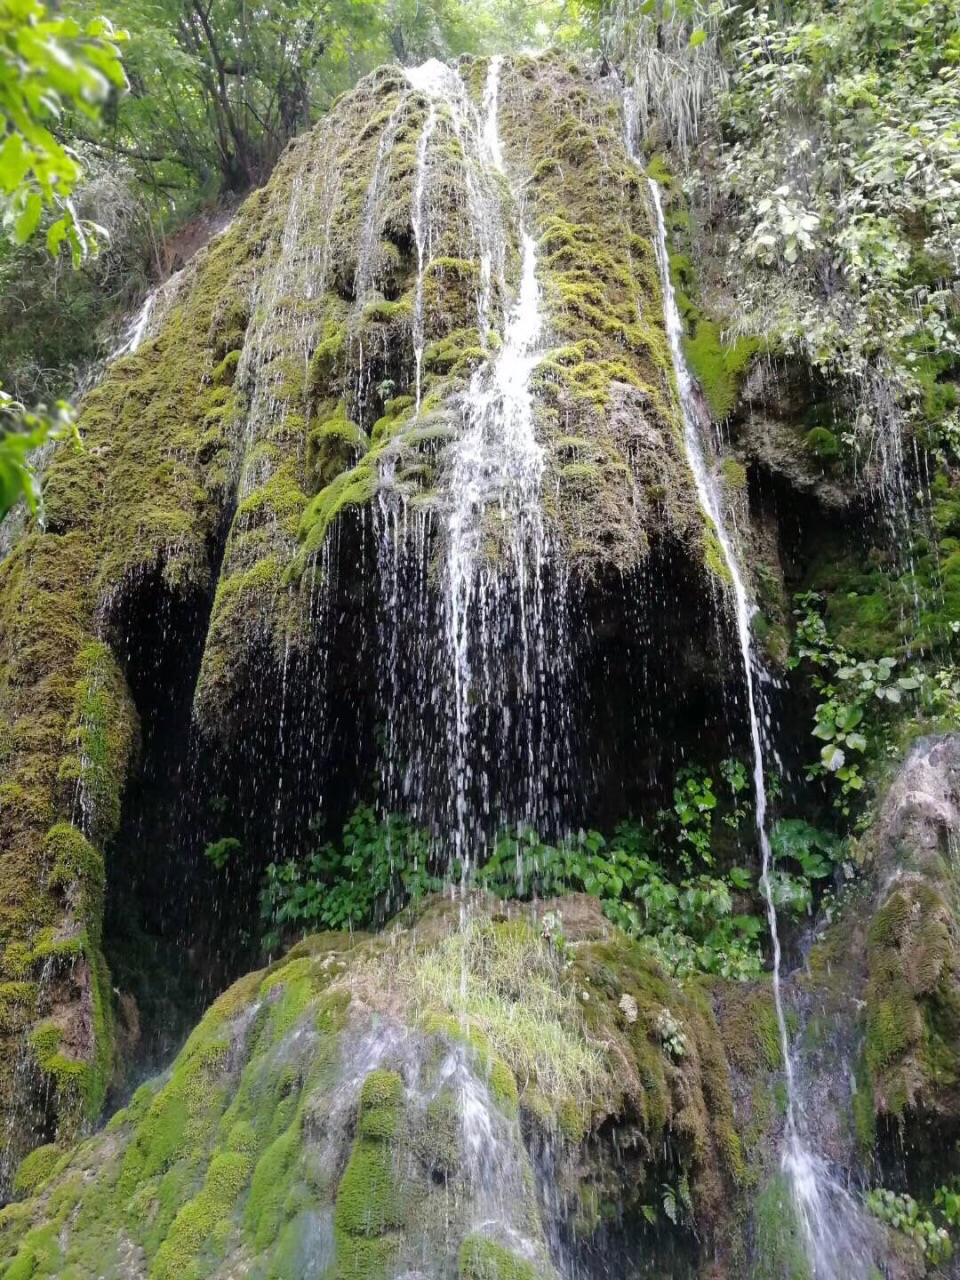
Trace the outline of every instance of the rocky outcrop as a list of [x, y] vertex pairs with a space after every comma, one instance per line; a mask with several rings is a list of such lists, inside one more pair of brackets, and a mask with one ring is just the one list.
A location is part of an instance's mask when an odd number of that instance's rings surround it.
[[[117, 842], [129, 851], [132, 883], [170, 856], [148, 842], [167, 840], [191, 732], [200, 737], [211, 792], [200, 800], [196, 844], [222, 834], [204, 805], [215, 800], [252, 849], [275, 844], [270, 813], [291, 841], [302, 837], [317, 800], [337, 767], [329, 689], [365, 709], [355, 758], [367, 765], [384, 692], [384, 667], [355, 658], [383, 627], [379, 612], [398, 556], [425, 589], [416, 629], [439, 635], [437, 579], [449, 523], [450, 444], [461, 429], [469, 380], [495, 359], [519, 280], [520, 217], [535, 242], [545, 331], [530, 382], [545, 467], [540, 490], [555, 576], [621, 574], [671, 546], [692, 575], [702, 568], [702, 524], [683, 461], [644, 178], [628, 159], [609, 83], [557, 58], [516, 58], [502, 64], [497, 108], [503, 155], [492, 165], [482, 138], [488, 63], [467, 61], [432, 90], [388, 67], [341, 100], [317, 131], [293, 143], [268, 186], [159, 293], [141, 345], [115, 362], [82, 406], [83, 451], [60, 450], [45, 473], [46, 528], [24, 535], [0, 567], [0, 701], [4, 779], [0, 804], [0, 1110], [14, 1133], [0, 1181], [35, 1140], [65, 1134], [100, 1108], [110, 1050], [107, 981], [99, 945], [101, 865]], [[140, 812], [136, 836], [118, 835], [120, 800], [143, 733], [151, 798], [168, 813]], [[236, 781], [264, 758], [277, 760], [277, 796], [284, 771], [308, 781], [294, 811]], [[423, 698], [449, 686], [435, 652], [408, 681], [412, 734]], [[85, 852], [66, 868], [53, 850], [66, 823]], [[492, 502], [481, 540], [494, 565], [503, 533]], [[512, 667], [505, 663], [501, 696], [512, 697]], [[515, 642], [499, 634], [488, 641], [495, 653]], [[402, 630], [392, 647], [410, 650]]]
[[939, 1144], [960, 1120], [960, 926], [956, 915], [960, 829], [960, 738], [953, 735], [917, 741], [890, 787], [874, 829], [872, 866], [877, 885], [876, 909], [867, 936], [869, 977], [866, 994], [866, 1061], [870, 1070], [877, 1114], [923, 1129], [936, 1124]]
[[645, 951], [607, 924], [593, 900], [578, 897], [503, 914], [473, 900], [462, 928], [459, 903], [431, 902], [380, 937], [325, 935], [306, 940], [270, 969], [243, 978], [213, 1005], [168, 1073], [141, 1088], [101, 1133], [72, 1152], [42, 1147], [20, 1166], [17, 1202], [0, 1211], [0, 1276], [194, 1277], [327, 1275], [358, 1280], [410, 1275], [486, 1280], [553, 1280], [557, 1259], [626, 1267], [635, 1240], [686, 1268], [711, 1242], [744, 1174], [726, 1068], [708, 999], [667, 980]]
[[[83, 452], [58, 452], [45, 475], [46, 527], [25, 534], [0, 565], [0, 1115], [0, 1188], [18, 1196], [0, 1215], [0, 1276], [296, 1276], [553, 1280], [559, 1269], [632, 1276], [635, 1256], [674, 1276], [807, 1275], [778, 1160], [784, 1124], [781, 1049], [769, 982], [675, 981], [579, 897], [512, 911], [483, 902], [429, 904], [381, 937], [315, 937], [219, 997], [168, 1072], [142, 1088], [101, 1134], [70, 1147], [100, 1117], [112, 1072], [115, 1006], [132, 1040], [139, 1014], [128, 992], [113, 1000], [104, 944], [104, 882], [112, 876], [113, 912], [187, 958], [216, 990], [253, 963], [256, 898], [267, 862], [315, 850], [313, 819], [335, 820], [370, 793], [434, 833], [431, 872], [481, 850], [500, 824], [543, 821], [545, 836], [599, 814], [610, 829], [630, 811], [658, 822], [681, 767], [698, 754], [719, 763], [743, 728], [742, 672], [730, 656], [724, 575], [684, 458], [645, 178], [626, 151], [613, 84], [600, 73], [548, 56], [374, 74], [289, 149], [268, 186], [159, 293], [142, 344], [117, 360], [83, 405]], [[787, 990], [809, 1069], [802, 1082], [819, 1149], [852, 1182], [902, 1134], [921, 1164], [936, 1132], [957, 1134], [960, 1031], [954, 843], [960, 834], [960, 746], [950, 737], [916, 744], [861, 849], [864, 875]], [[828, 586], [835, 618], [871, 652], [907, 625], [886, 592], [881, 550], [856, 543], [852, 566], [834, 553], [863, 511], [822, 411], [829, 392], [795, 363], [773, 362], [751, 337], [730, 341], [695, 303], [692, 265], [673, 260], [704, 421], [730, 428], [721, 484], [761, 611], [752, 625], [778, 667], [786, 661], [791, 589]], [[519, 499], [487, 450], [498, 398], [514, 396], [528, 437]], [[934, 515], [945, 549], [956, 531], [956, 499], [941, 484]], [[683, 200], [665, 180], [668, 230], [683, 231]], [[235, 850], [227, 874], [215, 878], [205, 845]], [[940, 574], [932, 543], [915, 564]]]
[[[323, 935], [307, 939], [269, 969], [247, 975], [216, 1001], [168, 1072], [142, 1087], [100, 1134], [75, 1147], [42, 1145], [19, 1166], [15, 1202], [0, 1212], [0, 1276], [143, 1276], [328, 1275], [365, 1280], [403, 1275], [555, 1279], [556, 1273], [641, 1275], [632, 1259], [692, 1278], [809, 1276], [803, 1231], [780, 1167], [784, 1123], [783, 1064], [770, 983], [668, 978], [642, 942], [631, 942], [605, 919], [596, 900], [582, 895], [510, 907], [478, 895], [463, 902], [439, 897], [409, 908], [382, 935]], [[903, 1166], [922, 1179], [935, 1131], [937, 1178], [949, 1170], [942, 1139], [955, 1123], [957, 1031], [950, 1018], [957, 986], [951, 847], [960, 817], [960, 739], [947, 736], [918, 740], [895, 778], [861, 850], [865, 873], [786, 990], [791, 1030], [798, 1035], [797, 1098], [804, 1126], [847, 1213], [863, 1214], [849, 1194], [874, 1161], [881, 1181]], [[925, 1274], [918, 1248], [864, 1215], [844, 1228], [896, 1280]], [[900, 1135], [895, 1158], [886, 1148], [893, 1124]]]

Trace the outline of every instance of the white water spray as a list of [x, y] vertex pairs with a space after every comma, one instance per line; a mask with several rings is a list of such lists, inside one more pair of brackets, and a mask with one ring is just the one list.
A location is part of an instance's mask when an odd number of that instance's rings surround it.
[[503, 158], [499, 135], [498, 113], [499, 97], [499, 80], [503, 56], [495, 55], [490, 62], [484, 91], [483, 104], [484, 123], [483, 130], [483, 142], [497, 171], [504, 172]]
[[154, 309], [159, 287], [151, 290], [147, 295], [139, 311], [125, 332], [120, 343], [110, 355], [110, 361], [115, 360], [125, 355], [134, 353], [142, 343]]
[[670, 274], [665, 225], [659, 186], [649, 179], [657, 230], [655, 245], [664, 298], [664, 316], [680, 400], [685, 451], [694, 480], [699, 505], [718, 544], [730, 580], [738, 640], [744, 672], [753, 761], [756, 828], [761, 851], [761, 888], [765, 901], [773, 955], [773, 993], [786, 1081], [787, 1111], [782, 1167], [789, 1181], [798, 1220], [806, 1238], [808, 1254], [816, 1280], [863, 1280], [873, 1264], [865, 1231], [860, 1228], [860, 1213], [856, 1202], [832, 1175], [826, 1161], [806, 1148], [799, 1125], [796, 1075], [784, 1010], [781, 985], [781, 949], [771, 883], [772, 853], [767, 827], [767, 795], [764, 771], [761, 721], [750, 624], [754, 609], [749, 599], [736, 553], [724, 520], [721, 497], [706, 459], [700, 432], [700, 412], [682, 348], [683, 327]]
[[[495, 604], [496, 571], [483, 563], [486, 512], [498, 504], [517, 586], [524, 697], [529, 697], [536, 681], [537, 645], [541, 643], [544, 536], [540, 494], [544, 463], [543, 450], [536, 440], [530, 378], [537, 361], [543, 326], [536, 270], [536, 243], [521, 223], [521, 276], [516, 303], [507, 318], [501, 351], [473, 374], [465, 401], [463, 433], [455, 449], [450, 478], [452, 506], [448, 521], [447, 589], [449, 646], [453, 657], [454, 735], [457, 853], [466, 862], [465, 842], [471, 785], [470, 768], [473, 744], [471, 709], [475, 683], [471, 644], [476, 622], [483, 629]], [[497, 121], [500, 58], [490, 61], [484, 100], [487, 114], [482, 126], [483, 154], [488, 164], [502, 173], [502, 158]], [[533, 733], [528, 733], [527, 752], [534, 752]], [[531, 786], [537, 763], [529, 759]]]

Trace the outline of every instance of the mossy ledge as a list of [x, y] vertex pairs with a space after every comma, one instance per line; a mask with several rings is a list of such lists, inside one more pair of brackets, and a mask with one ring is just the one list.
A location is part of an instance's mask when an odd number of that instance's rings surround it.
[[[13, 1137], [0, 1160], [0, 1188], [6, 1188], [19, 1157], [45, 1134], [65, 1142], [98, 1114], [106, 1091], [112, 1054], [110, 982], [100, 949], [104, 852], [117, 828], [125, 782], [137, 756], [140, 726], [128, 680], [127, 626], [144, 598], [189, 601], [201, 608], [214, 574], [219, 529], [235, 486], [236, 454], [234, 428], [238, 399], [223, 362], [241, 346], [248, 316], [238, 307], [257, 258], [268, 260], [281, 228], [268, 214], [270, 200], [262, 192], [245, 204], [232, 228], [194, 258], [156, 336], [114, 364], [84, 400], [79, 424], [84, 447], [60, 446], [44, 475], [45, 528], [26, 531], [0, 566], [0, 751], [4, 767], [0, 809], [0, 986], [5, 994], [0, 1015], [0, 1120]], [[281, 166], [274, 190], [290, 181]]]

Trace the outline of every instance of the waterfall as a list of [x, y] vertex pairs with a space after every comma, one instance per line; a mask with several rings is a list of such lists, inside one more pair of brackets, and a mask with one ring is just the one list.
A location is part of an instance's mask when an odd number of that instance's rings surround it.
[[711, 536], [716, 538], [730, 582], [738, 642], [744, 674], [753, 763], [756, 829], [761, 852], [761, 889], [765, 900], [773, 957], [772, 987], [786, 1082], [786, 1125], [782, 1166], [790, 1185], [796, 1214], [804, 1233], [815, 1280], [864, 1280], [873, 1265], [864, 1231], [858, 1230], [859, 1209], [855, 1201], [833, 1176], [826, 1161], [806, 1147], [801, 1130], [802, 1117], [797, 1097], [797, 1074], [786, 1021], [781, 982], [781, 952], [777, 915], [771, 887], [772, 853], [767, 826], [767, 791], [764, 772], [760, 702], [758, 693], [751, 630], [753, 612], [738, 558], [723, 516], [722, 499], [706, 458], [700, 434], [700, 412], [682, 347], [683, 327], [671, 278], [665, 224], [659, 186], [653, 178], [649, 180], [656, 225], [655, 249], [662, 283], [665, 323], [677, 384], [682, 418], [684, 446], [699, 502]]
[[795, 1129], [795, 1089], [794, 1072], [783, 1006], [780, 976], [781, 953], [776, 914], [770, 883], [772, 853], [767, 828], [767, 791], [764, 773], [760, 709], [754, 670], [751, 629], [753, 611], [733, 545], [723, 517], [722, 500], [706, 461], [699, 429], [699, 411], [682, 347], [683, 327], [670, 274], [665, 224], [659, 187], [653, 178], [649, 180], [657, 226], [655, 246], [663, 289], [665, 322], [678, 389], [682, 417], [684, 447], [693, 477], [699, 505], [719, 546], [724, 566], [729, 575], [737, 629], [737, 637], [744, 671], [753, 761], [753, 784], [757, 833], [762, 857], [761, 886], [766, 901], [769, 928], [773, 950], [773, 988], [787, 1083], [788, 1130]]
[[[503, 732], [519, 734], [525, 756], [526, 792], [518, 818], [533, 824], [542, 816], [541, 744], [535, 723], [542, 707], [542, 683], [547, 661], [544, 639], [544, 567], [546, 543], [540, 496], [545, 456], [536, 438], [530, 378], [537, 361], [543, 327], [535, 242], [520, 218], [521, 273], [516, 299], [505, 320], [502, 347], [473, 373], [464, 401], [462, 435], [454, 447], [448, 473], [449, 505], [445, 583], [447, 642], [452, 674], [452, 784], [454, 789], [455, 849], [466, 865], [475, 779], [471, 768], [476, 755], [475, 708], [479, 702], [483, 716], [503, 715]], [[520, 655], [519, 724], [511, 724], [508, 707], [497, 707], [496, 683], [485, 666], [503, 661], [499, 650], [511, 625], [518, 627]], [[490, 60], [483, 101], [485, 116], [478, 130], [480, 161], [488, 172], [504, 174], [497, 118], [501, 58]], [[506, 233], [500, 219], [494, 218], [478, 229], [478, 241], [491, 247], [483, 267], [478, 316], [481, 331], [490, 312], [491, 264], [506, 258]], [[490, 561], [485, 544], [491, 534], [490, 515], [499, 509], [503, 545], [498, 552], [507, 562], [503, 569]], [[481, 780], [481, 809], [491, 801]]]
[[142, 343], [152, 316], [160, 286], [148, 292], [139, 310], [125, 330], [120, 342], [108, 358], [112, 361], [118, 359], [122, 356], [134, 353]]
[[[471, 381], [464, 413], [464, 431], [457, 447], [451, 474], [452, 509], [448, 523], [447, 596], [449, 604], [449, 642], [453, 659], [457, 808], [462, 843], [471, 742], [470, 715], [475, 679], [471, 655], [471, 633], [474, 622], [486, 623], [499, 585], [496, 568], [481, 564], [485, 514], [490, 503], [499, 503], [502, 520], [508, 523], [510, 555], [516, 577], [522, 652], [522, 693], [529, 698], [535, 679], [536, 656], [530, 649], [539, 637], [542, 608], [543, 525], [538, 494], [544, 465], [542, 451], [535, 438], [529, 380], [542, 327], [534, 240], [524, 232], [522, 238], [522, 275], [517, 302], [506, 323], [503, 347], [493, 362], [477, 371]], [[532, 735], [528, 735], [527, 754], [533, 751]], [[527, 609], [532, 588], [532, 609]]]

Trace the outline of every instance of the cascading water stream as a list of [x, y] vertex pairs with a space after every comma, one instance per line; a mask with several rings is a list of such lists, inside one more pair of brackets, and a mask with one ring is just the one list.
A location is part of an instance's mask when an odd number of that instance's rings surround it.
[[858, 1229], [859, 1210], [855, 1201], [831, 1174], [826, 1161], [808, 1149], [801, 1135], [796, 1073], [784, 1009], [781, 982], [781, 948], [771, 882], [772, 852], [767, 827], [767, 793], [764, 772], [760, 703], [757, 689], [751, 630], [752, 607], [723, 514], [721, 498], [706, 460], [699, 427], [699, 410], [682, 347], [683, 327], [670, 274], [665, 224], [659, 187], [655, 180], [649, 179], [657, 231], [655, 247], [663, 289], [665, 322], [678, 389], [682, 417], [684, 447], [694, 481], [699, 505], [719, 546], [730, 581], [738, 641], [744, 672], [753, 762], [756, 828], [761, 852], [761, 887], [765, 901], [773, 955], [772, 985], [786, 1084], [785, 1143], [782, 1160], [816, 1280], [834, 1280], [866, 1277], [872, 1263], [865, 1232]]
[[[383, 606], [379, 643], [379, 695], [391, 709], [380, 767], [386, 793], [437, 827], [447, 825], [455, 837], [443, 857], [460, 861], [465, 874], [482, 844], [509, 824], [555, 831], [572, 787], [565, 681], [569, 667], [566, 608], [539, 499], [546, 458], [536, 437], [531, 376], [539, 357], [543, 327], [536, 248], [504, 168], [497, 118], [502, 58], [492, 58], [478, 106], [457, 70], [434, 59], [404, 72], [409, 88], [389, 120], [387, 132], [403, 113], [419, 122], [415, 165], [408, 197], [414, 250], [412, 420], [423, 422], [424, 438], [443, 439], [435, 505], [408, 508], [410, 489], [399, 461], [403, 450], [387, 447], [380, 458], [375, 520]], [[480, 268], [464, 289], [465, 321], [477, 329], [479, 356], [468, 384], [441, 404], [427, 395], [437, 377], [426, 351], [447, 334], [446, 321], [428, 301], [451, 268], [440, 260], [473, 260]], [[382, 200], [367, 193], [363, 243], [376, 246]], [[380, 141], [371, 188], [393, 181], [389, 148]], [[443, 545], [440, 589], [433, 599], [428, 576], [434, 538]], [[422, 709], [426, 704], [445, 730], [439, 743], [427, 733]], [[466, 199], [451, 208], [447, 199], [453, 170]], [[518, 250], [519, 274], [508, 280], [506, 266]]]
[[158, 286], [148, 293], [139, 311], [124, 332], [122, 339], [110, 356], [111, 361], [117, 359], [122, 356], [136, 352], [143, 340], [153, 312], [160, 286]]
[[[535, 434], [530, 377], [536, 364], [543, 324], [536, 270], [536, 243], [520, 222], [521, 274], [516, 303], [506, 319], [502, 350], [473, 373], [464, 406], [464, 430], [454, 452], [450, 476], [451, 511], [448, 520], [447, 582], [448, 640], [453, 662], [454, 773], [457, 855], [466, 862], [472, 738], [471, 721], [476, 678], [472, 650], [474, 628], [487, 626], [490, 613], [496, 614], [497, 569], [483, 561], [486, 513], [493, 504], [499, 506], [516, 585], [520, 629], [522, 696], [529, 703], [537, 680], [537, 645], [542, 643], [542, 570], [544, 555], [544, 530], [539, 496], [545, 460]], [[491, 60], [484, 95], [481, 156], [498, 173], [504, 173], [497, 119], [500, 57]], [[526, 745], [529, 786], [524, 821], [536, 819], [534, 734], [527, 732]], [[486, 270], [478, 309], [481, 325], [490, 308], [490, 273]]]
[[719, 545], [724, 565], [729, 575], [737, 629], [737, 637], [744, 670], [752, 751], [756, 825], [762, 858], [761, 885], [767, 906], [768, 922], [773, 950], [773, 988], [787, 1083], [788, 1131], [795, 1129], [795, 1084], [780, 983], [781, 953], [776, 912], [772, 896], [770, 880], [772, 853], [767, 830], [766, 811], [767, 807], [759, 701], [756, 687], [750, 626], [753, 611], [734, 549], [723, 518], [720, 496], [706, 462], [698, 425], [699, 414], [692, 381], [682, 350], [683, 327], [670, 274], [665, 225], [659, 188], [654, 179], [649, 181], [657, 224], [656, 254], [663, 287], [665, 321], [681, 406], [685, 452], [693, 476], [699, 504]]

